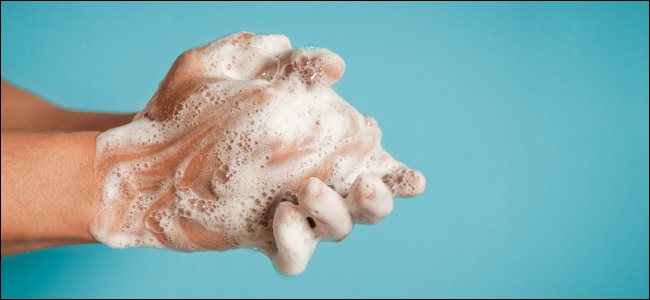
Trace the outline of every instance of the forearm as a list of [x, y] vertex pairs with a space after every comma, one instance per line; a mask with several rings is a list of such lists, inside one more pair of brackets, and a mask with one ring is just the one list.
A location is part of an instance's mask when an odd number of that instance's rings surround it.
[[85, 112], [74, 111], [57, 108], [58, 109], [54, 117], [50, 118], [44, 123], [40, 125], [43, 129], [39, 131], [63, 131], [67, 132], [76, 131], [103, 131], [126, 124], [132, 121], [134, 114], [117, 114], [107, 113]]
[[2, 80], [2, 92], [1, 110], [2, 130], [9, 130], [50, 131], [104, 131], [108, 129], [123, 125], [131, 121], [135, 114], [122, 114], [83, 112], [69, 110], [58, 107], [50, 103], [38, 96], [22, 89]]
[[93, 166], [97, 132], [57, 133], [21, 133], [3, 130], [1, 138], [1, 230], [2, 256], [30, 250], [62, 245], [95, 242], [89, 230], [92, 219], [99, 203], [99, 186], [95, 178]]

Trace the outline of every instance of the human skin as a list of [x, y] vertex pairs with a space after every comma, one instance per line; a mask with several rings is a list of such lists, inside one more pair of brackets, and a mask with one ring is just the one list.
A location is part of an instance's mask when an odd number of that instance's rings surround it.
[[1, 137], [1, 231], [2, 256], [27, 251], [56, 246], [96, 242], [89, 230], [92, 218], [96, 211], [99, 200], [99, 185], [94, 176], [93, 169], [96, 132], [46, 133], [7, 131], [3, 130]]
[[1, 124], [2, 130], [13, 130], [45, 132], [53, 131], [62, 132], [85, 131], [103, 131], [126, 124], [132, 120], [134, 115], [133, 113], [121, 114], [94, 112], [82, 112], [62, 108], [52, 104], [40, 97], [16, 86], [2, 79], [1, 88], [2, 100], [0, 105], [1, 109]]
[[3, 256], [43, 248], [66, 245], [97, 242], [88, 230], [99, 201], [98, 186], [94, 173], [95, 139], [100, 132], [130, 122], [134, 114], [117, 114], [73, 111], [58, 107], [37, 96], [2, 79], [1, 116], [1, 225], [1, 252]]
[[342, 241], [350, 232], [354, 223], [375, 224], [392, 212], [394, 197], [412, 197], [423, 192], [425, 184], [422, 174], [405, 166], [380, 147], [381, 133], [374, 119], [363, 115], [338, 96], [330, 86], [341, 78], [346, 65], [339, 56], [325, 49], [292, 49], [288, 37], [276, 35], [258, 36], [244, 32], [231, 35], [202, 47], [190, 50], [179, 57], [146, 108], [128, 125], [108, 131], [98, 138], [98, 171], [104, 179], [101, 209], [92, 232], [105, 244], [119, 248], [137, 246], [156, 247], [185, 251], [223, 250], [244, 247], [260, 250], [272, 259], [279, 271], [288, 274], [297, 274], [303, 271], [314, 248], [320, 240]]
[[[167, 157], [151, 164], [155, 170], [141, 172], [149, 175], [133, 177], [137, 186], [166, 187], [167, 180], [185, 160], [191, 159], [188, 169], [183, 167], [184, 177], [180, 180], [181, 190], [202, 191], [212, 176], [222, 177], [216, 169], [222, 164], [205, 158], [215, 146], [227, 138], [228, 129], [238, 122], [256, 120], [247, 116], [251, 114], [232, 113], [243, 105], [245, 113], [251, 103], [270, 103], [285, 90], [297, 87], [282, 79], [272, 78], [270, 86], [260, 80], [271, 72], [281, 72], [289, 78], [301, 78], [298, 90], [310, 89], [312, 84], [327, 87], [338, 80], [345, 66], [339, 57], [326, 51], [289, 51], [290, 45], [285, 37], [263, 47], [278, 51], [277, 61], [259, 64], [237, 74], [227, 72], [233, 65], [222, 63], [207, 71], [201, 64], [207, 53], [219, 52], [219, 42], [188, 51], [177, 59], [151, 102], [136, 119], [164, 123], [182, 128], [182, 135], [175, 131], [161, 131], [171, 140], [149, 147], [130, 145], [125, 148], [115, 147], [107, 153], [105, 145], [120, 144], [109, 138], [99, 138], [97, 150], [92, 143], [98, 137], [98, 131], [57, 134], [20, 133], [3, 130], [2, 143], [3, 255], [50, 246], [88, 242], [92, 242], [98, 231], [88, 234], [89, 218], [96, 211], [107, 176], [115, 176], [115, 166], [159, 154]], [[301, 198], [301, 204], [279, 203], [277, 197], [261, 205], [261, 211], [276, 211], [281, 222], [264, 222], [273, 220], [254, 218], [264, 224], [261, 230], [256, 223], [248, 232], [263, 232], [233, 239], [228, 229], [214, 230], [200, 220], [183, 215], [174, 216], [172, 221], [181, 224], [181, 235], [172, 236], [158, 228], [162, 223], [153, 216], [163, 209], [175, 212], [180, 199], [171, 202], [178, 187], [153, 197], [154, 203], [148, 203], [146, 213], [125, 217], [124, 211], [135, 204], [132, 200], [146, 191], [141, 188], [129, 191], [111, 205], [103, 207], [98, 220], [96, 215], [92, 223], [106, 225], [103, 229], [112, 234], [136, 222], [136, 230], [129, 233], [144, 236], [154, 231], [155, 239], [125, 245], [105, 234], [101, 241], [113, 246], [155, 246], [184, 251], [215, 250], [256, 246], [261, 235], [269, 244], [258, 248], [278, 262], [290, 249], [280, 245], [276, 248], [269, 239], [268, 231], [289, 232], [287, 220], [300, 219], [300, 226], [315, 227], [315, 238], [341, 241], [349, 232], [352, 222], [370, 224], [377, 222], [392, 211], [392, 196], [410, 197], [421, 193], [424, 188], [424, 177], [393, 159], [379, 147], [380, 133], [373, 119], [365, 118], [346, 104], [342, 106], [343, 116], [328, 110], [322, 112], [341, 118], [348, 130], [343, 133], [346, 141], [331, 139], [342, 147], [310, 167], [304, 176], [275, 177], [271, 185], [293, 192], [294, 202]], [[299, 133], [300, 140], [260, 140], [260, 147], [245, 146], [245, 152], [263, 153], [268, 150], [268, 166], [304, 163], [305, 158], [316, 153], [313, 141], [322, 137], [316, 132]], [[243, 82], [234, 94], [225, 91], [216, 95], [230, 99], [226, 106], [209, 106], [208, 113], [190, 116], [182, 113], [183, 108], [188, 97], [210, 88], [213, 83], [231, 84], [224, 74]], [[57, 125], [57, 117], [46, 117], [48, 123], [59, 130], [102, 130], [131, 118], [124, 116], [116, 118], [98, 116], [99, 123], [93, 124], [81, 116], [73, 126]], [[364, 164], [368, 170], [345, 180], [331, 179], [338, 169], [336, 159], [348, 158], [350, 154], [361, 159], [350, 163], [353, 169], [362, 169]], [[318, 206], [322, 203], [338, 203], [335, 215], [314, 216], [310, 222], [305, 221], [305, 210]], [[16, 229], [28, 225], [20, 221], [32, 214], [40, 219], [26, 233]], [[250, 43], [255, 37], [244, 32], [233, 45]], [[137, 136], [143, 134], [129, 125], [119, 132]], [[3, 128], [29, 127], [31, 123], [15, 121]], [[204, 150], [194, 157], [185, 153], [195, 151], [198, 144]], [[320, 125], [318, 120], [305, 119], [311, 127]], [[302, 271], [302, 267], [283, 270], [294, 274]], [[317, 95], [331, 97], [328, 87]], [[238, 198], [224, 198], [225, 203], [236, 203]], [[337, 220], [349, 225], [342, 229], [335, 224]], [[207, 209], [193, 204], [196, 213]], [[30, 178], [30, 184], [17, 183], [24, 178]], [[63, 118], [77, 115], [61, 113], [59, 120]], [[173, 149], [173, 145], [182, 145], [180, 153]], [[34, 199], [48, 199], [44, 206]], [[192, 243], [178, 243], [179, 237]], [[33, 172], [47, 167], [48, 172]], [[8, 171], [6, 164], [16, 165]], [[33, 130], [45, 127], [31, 125]], [[3, 123], [6, 110], [3, 102]], [[323, 129], [332, 124], [322, 123]], [[285, 233], [275, 237], [286, 238]], [[190, 207], [184, 206], [186, 215]], [[207, 99], [198, 105], [208, 104]], [[287, 117], [294, 117], [289, 110]]]

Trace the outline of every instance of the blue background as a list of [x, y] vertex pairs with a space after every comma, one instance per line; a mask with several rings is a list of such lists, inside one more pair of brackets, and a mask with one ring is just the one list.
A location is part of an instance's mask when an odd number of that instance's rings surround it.
[[337, 51], [347, 62], [347, 72], [335, 89], [363, 113], [375, 116], [384, 130], [383, 146], [409, 165], [421, 169], [428, 179], [428, 189], [421, 197], [398, 200], [393, 214], [377, 226], [357, 226], [351, 236], [342, 243], [320, 244], [305, 274], [290, 279], [277, 274], [264, 256], [249, 250], [185, 254], [153, 249], [113, 250], [98, 244], [44, 250], [2, 259], [2, 297], [390, 297], [648, 297], [648, 3], [264, 3], [104, 3], [2, 3], [2, 77], [38, 93], [60, 105], [81, 110], [130, 111], [142, 109], [177, 55], [188, 49], [236, 31], [288, 34], [295, 46], [318, 45]]

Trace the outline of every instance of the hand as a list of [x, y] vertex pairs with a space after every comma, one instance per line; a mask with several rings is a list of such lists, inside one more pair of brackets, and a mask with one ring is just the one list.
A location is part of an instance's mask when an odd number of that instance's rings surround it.
[[222, 250], [240, 247], [256, 248], [268, 255], [282, 273], [295, 274], [302, 272], [318, 240], [343, 240], [351, 230], [354, 223], [374, 224], [391, 212], [393, 196], [406, 197], [417, 195], [424, 190], [425, 180], [421, 173], [407, 168], [380, 147], [380, 131], [374, 118], [363, 116], [338, 96], [331, 87], [342, 75], [345, 67], [342, 59], [330, 51], [322, 49], [293, 49], [285, 36], [238, 33], [184, 53], [176, 61], [146, 108], [129, 124], [102, 133], [97, 140], [96, 169], [103, 183], [102, 206], [92, 228], [94, 236], [100, 241], [113, 247], [148, 246], [167, 248], [181, 251]]

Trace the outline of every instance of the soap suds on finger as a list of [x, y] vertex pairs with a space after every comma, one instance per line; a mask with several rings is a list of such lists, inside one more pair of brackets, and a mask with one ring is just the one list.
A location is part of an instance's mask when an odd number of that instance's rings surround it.
[[[364, 116], [337, 94], [330, 86], [342, 76], [345, 65], [339, 56], [326, 49], [292, 49], [287, 38], [279, 35], [265, 36], [239, 32], [200, 48], [197, 60], [187, 64], [201, 64], [200, 84], [183, 84], [176, 80], [164, 81], [175, 85], [161, 87], [174, 93], [156, 93], [147, 107], [131, 123], [102, 133], [97, 140], [96, 168], [103, 181], [101, 208], [92, 226], [92, 232], [99, 241], [116, 248], [139, 246], [165, 248], [180, 251], [222, 250], [243, 247], [258, 249], [274, 261], [278, 270], [286, 274], [296, 274], [303, 271], [318, 242], [322, 240], [341, 240], [350, 233], [354, 222], [370, 224], [378, 222], [392, 211], [392, 196], [412, 196], [423, 192], [425, 182], [421, 173], [409, 169], [391, 157], [380, 145], [381, 133], [375, 119]], [[182, 74], [185, 62], [175, 65], [177, 74]]]

